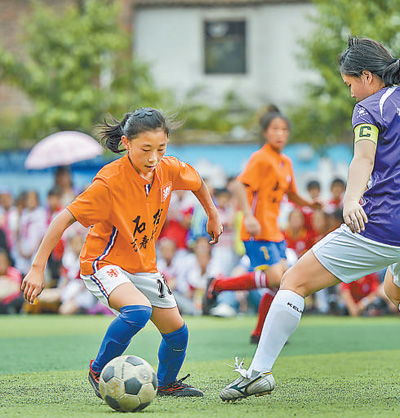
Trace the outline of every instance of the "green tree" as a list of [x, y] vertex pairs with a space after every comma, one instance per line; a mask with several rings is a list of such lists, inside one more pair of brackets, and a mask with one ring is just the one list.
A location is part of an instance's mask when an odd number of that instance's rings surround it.
[[32, 104], [33, 112], [20, 117], [12, 128], [2, 126], [8, 132], [7, 143], [15, 146], [36, 141], [51, 133], [60, 130], [79, 130], [93, 134], [93, 127], [110, 113], [120, 116], [131, 107], [148, 106], [161, 106], [168, 94], [155, 88], [147, 67], [131, 58], [131, 36], [120, 27], [118, 6], [120, 2], [101, 0], [87, 0], [80, 6], [71, 6], [62, 14], [58, 14], [52, 9], [34, 1], [33, 13], [26, 25], [26, 55], [23, 59], [0, 49], [0, 81], [11, 83], [27, 94]]
[[179, 143], [186, 142], [223, 142], [228, 139], [230, 142], [235, 135], [235, 130], [240, 133], [243, 131], [243, 135], [249, 136], [249, 131], [253, 128], [252, 121], [254, 114], [254, 109], [249, 109], [247, 105], [238, 97], [234, 91], [227, 91], [224, 96], [221, 104], [217, 106], [211, 107], [199, 99], [199, 95], [203, 91], [202, 87], [194, 87], [186, 96], [183, 104], [177, 112], [178, 117], [184, 122], [182, 129], [179, 129], [174, 136], [174, 141]]
[[317, 15], [312, 18], [315, 28], [313, 35], [302, 42], [305, 52], [302, 59], [305, 66], [314, 70], [319, 74], [319, 81], [305, 86], [306, 96], [301, 106], [291, 110], [290, 114], [293, 125], [293, 142], [307, 142], [314, 145], [329, 144], [344, 142], [351, 143], [352, 138], [351, 117], [352, 111], [355, 101], [350, 96], [349, 90], [344, 85], [338, 69], [338, 55], [346, 48], [348, 36], [369, 37], [381, 42], [388, 47], [394, 56], [399, 56], [400, 50], [400, 0], [314, 0], [317, 10]]

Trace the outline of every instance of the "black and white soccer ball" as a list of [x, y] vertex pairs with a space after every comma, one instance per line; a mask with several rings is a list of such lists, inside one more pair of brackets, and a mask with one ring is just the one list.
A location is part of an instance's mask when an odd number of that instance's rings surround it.
[[129, 412], [134, 412], [142, 410], [148, 406], [154, 398], [157, 392], [158, 383], [155, 371], [148, 362], [139, 357], [131, 355], [123, 355], [115, 358], [108, 363], [101, 372], [99, 383], [100, 392], [103, 398], [110, 407], [118, 411]]

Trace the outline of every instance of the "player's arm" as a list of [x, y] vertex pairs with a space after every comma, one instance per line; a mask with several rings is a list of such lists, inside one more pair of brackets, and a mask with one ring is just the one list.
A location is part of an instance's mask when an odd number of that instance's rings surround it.
[[360, 203], [363, 194], [367, 188], [367, 184], [373, 169], [376, 151], [378, 135], [378, 130], [375, 126], [367, 124], [359, 125], [355, 129], [355, 136], [354, 155], [349, 167], [347, 186], [344, 197], [344, 203], [343, 214], [344, 222], [348, 225], [352, 232], [360, 232], [365, 229], [365, 223], [369, 221]]
[[206, 213], [208, 218], [207, 225], [207, 231], [211, 238], [210, 244], [217, 243], [221, 234], [223, 229], [219, 216], [218, 212], [213, 202], [210, 194], [205, 184], [202, 179], [201, 186], [199, 190], [193, 192], [196, 197], [199, 201], [203, 207]]
[[244, 225], [248, 233], [253, 236], [260, 234], [261, 230], [261, 226], [259, 222], [254, 215], [251, 209], [247, 194], [246, 186], [240, 181], [236, 180], [233, 185], [233, 193], [238, 203], [240, 209], [243, 213], [243, 219]]
[[307, 206], [315, 210], [320, 209], [321, 209], [322, 205], [319, 201], [313, 201], [303, 198], [302, 196], [297, 193], [292, 191], [287, 193], [288, 199], [292, 202], [299, 206]]
[[43, 239], [36, 255], [32, 263], [31, 269], [25, 277], [22, 284], [21, 289], [24, 293], [24, 297], [29, 303], [33, 303], [36, 297], [40, 294], [44, 287], [44, 275], [43, 273], [48, 259], [51, 253], [62, 236], [65, 230], [76, 221], [70, 211], [65, 208], [61, 213], [54, 218], [49, 227]]

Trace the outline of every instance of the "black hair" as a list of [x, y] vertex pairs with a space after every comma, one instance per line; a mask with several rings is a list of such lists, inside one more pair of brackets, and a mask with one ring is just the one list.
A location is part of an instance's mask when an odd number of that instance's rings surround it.
[[331, 187], [335, 185], [340, 185], [344, 187], [346, 186], [346, 185], [345, 181], [340, 178], [334, 178], [331, 183]]
[[400, 83], [400, 60], [393, 57], [386, 47], [374, 40], [367, 38], [362, 38], [350, 37], [348, 43], [348, 47], [339, 57], [340, 73], [351, 76], [360, 77], [363, 71], [369, 71], [381, 78], [385, 86], [391, 86]]
[[66, 175], [69, 180], [69, 182], [71, 187], [73, 186], [73, 182], [71, 174], [71, 171], [70, 167], [66, 166], [58, 166], [54, 174], [55, 184], [57, 185], [62, 177]]
[[310, 180], [307, 184], [307, 190], [314, 189], [314, 188], [318, 188], [319, 190], [321, 189], [320, 182], [316, 180]]
[[121, 138], [124, 134], [129, 140], [136, 138], [140, 133], [151, 131], [155, 131], [160, 129], [164, 131], [168, 138], [170, 131], [169, 123], [161, 112], [161, 111], [151, 108], [141, 108], [132, 112], [126, 113], [121, 121], [119, 121], [112, 117], [112, 123], [105, 121], [100, 127], [102, 128], [100, 132], [102, 144], [112, 152], [119, 153], [126, 151], [120, 148]]
[[58, 166], [55, 172], [55, 176], [57, 177], [66, 174], [70, 174], [71, 172], [70, 168], [67, 166]]
[[11, 261], [9, 253], [7, 249], [8, 248], [0, 247], [0, 255], [5, 255], [7, 259], [9, 264], [11, 265]]
[[259, 122], [263, 132], [267, 129], [272, 121], [277, 118], [283, 119], [286, 123], [288, 127], [289, 131], [290, 129], [290, 122], [288, 118], [281, 114], [278, 107], [272, 104], [267, 107], [267, 108], [265, 113], [260, 117]]
[[214, 190], [214, 194], [216, 198], [217, 197], [221, 195], [222, 194], [227, 194], [231, 195], [232, 193], [225, 187], [221, 187], [223, 188], [217, 188]]
[[52, 196], [56, 196], [61, 197], [62, 195], [62, 190], [57, 186], [53, 186], [48, 192], [47, 196], [49, 197]]

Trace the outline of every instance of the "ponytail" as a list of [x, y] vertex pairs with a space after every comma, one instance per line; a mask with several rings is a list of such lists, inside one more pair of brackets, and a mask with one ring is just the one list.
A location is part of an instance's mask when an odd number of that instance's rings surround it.
[[281, 113], [278, 107], [272, 104], [271, 104], [266, 107], [264, 115], [263, 113], [259, 120], [259, 122], [263, 133], [274, 119], [279, 118], [285, 121], [290, 131], [290, 122], [288, 118], [281, 114]]
[[387, 66], [383, 72], [382, 77], [382, 79], [386, 86], [388, 86], [388, 87], [393, 85], [400, 84], [400, 59], [393, 59], [392, 63]]
[[108, 122], [104, 120], [100, 134], [101, 135], [100, 140], [104, 147], [115, 153], [121, 153], [125, 151], [125, 149], [119, 147], [121, 142], [121, 138], [124, 134], [123, 128], [130, 117], [132, 113], [126, 113], [123, 118], [120, 122], [112, 117], [113, 124]]
[[369, 71], [381, 78], [385, 86], [389, 87], [395, 84], [400, 84], [400, 60], [393, 57], [388, 50], [380, 43], [374, 40], [367, 38], [363, 38], [351, 37], [348, 42], [348, 47], [339, 57], [340, 70], [343, 74], [351, 76], [360, 77], [363, 71]]
[[163, 130], [166, 134], [168, 136], [170, 132], [170, 128], [165, 118], [161, 112], [152, 108], [141, 108], [131, 113], [126, 113], [120, 122], [112, 117], [112, 124], [106, 121], [101, 125], [100, 138], [102, 144], [111, 151], [117, 153], [121, 153], [125, 151], [125, 149], [120, 147], [121, 137], [125, 136], [130, 140], [134, 139], [141, 133], [149, 131], [155, 131], [159, 129]]

